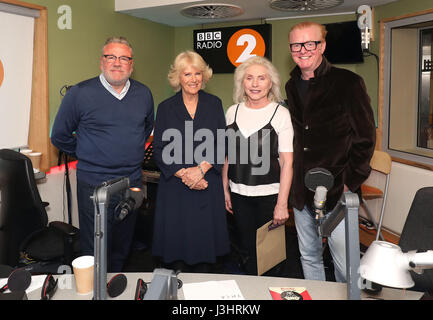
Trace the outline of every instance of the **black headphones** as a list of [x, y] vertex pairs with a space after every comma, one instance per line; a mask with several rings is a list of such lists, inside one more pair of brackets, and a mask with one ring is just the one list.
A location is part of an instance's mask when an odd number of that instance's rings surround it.
[[147, 283], [143, 281], [143, 280], [139, 278], [137, 281], [137, 284], [135, 293], [134, 300], [143, 300], [148, 288]]
[[56, 292], [57, 288], [58, 279], [55, 280], [52, 274], [48, 274], [44, 281], [41, 291], [41, 300], [50, 300]]

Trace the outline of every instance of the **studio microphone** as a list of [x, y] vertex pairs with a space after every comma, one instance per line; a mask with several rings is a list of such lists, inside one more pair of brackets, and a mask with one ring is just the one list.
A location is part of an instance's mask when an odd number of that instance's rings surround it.
[[327, 191], [328, 191], [326, 187], [322, 186], [317, 186], [315, 190], [314, 201], [313, 200], [314, 206], [317, 210], [323, 210], [325, 207]]
[[118, 211], [117, 219], [121, 221], [122, 220], [131, 212], [134, 210], [138, 209], [141, 205], [143, 201], [144, 197], [144, 193], [141, 188], [133, 187], [132, 188], [128, 188], [125, 192], [124, 199], [122, 199], [116, 208], [116, 211]]
[[311, 191], [315, 192], [314, 196], [313, 205], [314, 210], [316, 214], [316, 220], [320, 220], [324, 217], [326, 210], [326, 199], [327, 193], [332, 187], [334, 182], [334, 178], [332, 174], [327, 170], [323, 168], [313, 168], [308, 171], [305, 176], [305, 186]]

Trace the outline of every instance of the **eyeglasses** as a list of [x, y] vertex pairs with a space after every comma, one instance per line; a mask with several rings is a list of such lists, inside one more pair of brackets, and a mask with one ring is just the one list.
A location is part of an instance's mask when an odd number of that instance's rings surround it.
[[318, 44], [322, 43], [320, 42], [322, 41], [306, 41], [308, 42], [298, 43], [293, 43], [289, 44], [291, 52], [300, 52], [302, 49], [303, 46], [307, 51], [312, 51], [316, 49]]
[[127, 64], [133, 59], [132, 57], [122, 56], [118, 57], [114, 55], [110, 55], [106, 54], [108, 55], [104, 55], [102, 56], [106, 59], [108, 63], [114, 63], [118, 58], [120, 62], [122, 64]]

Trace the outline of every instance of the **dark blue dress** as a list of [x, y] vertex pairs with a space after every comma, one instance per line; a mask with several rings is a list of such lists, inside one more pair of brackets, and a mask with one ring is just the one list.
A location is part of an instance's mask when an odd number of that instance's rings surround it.
[[[181, 92], [162, 102], [158, 107], [155, 125], [154, 138], [154, 157], [161, 171], [161, 176], [158, 187], [155, 215], [152, 255], [162, 257], [164, 262], [169, 263], [179, 260], [191, 265], [199, 263], [215, 263], [217, 256], [222, 256], [228, 253], [230, 248], [227, 226], [224, 196], [221, 173], [224, 158], [216, 159], [224, 146], [224, 141], [217, 141], [217, 129], [220, 134], [225, 130], [225, 117], [220, 98], [199, 90], [199, 99], [194, 120], [189, 115], [183, 102]], [[193, 156], [192, 150], [205, 157], [214, 166], [206, 173], [205, 178], [208, 182], [208, 187], [204, 190], [191, 190], [178, 178], [173, 175], [180, 169], [199, 165], [202, 159]], [[173, 163], [168, 165], [169, 155], [173, 156], [170, 160], [178, 159]], [[163, 134], [166, 140], [171, 137], [170, 141], [163, 141]], [[203, 141], [203, 132], [207, 137]], [[173, 147], [180, 148], [174, 151]]]

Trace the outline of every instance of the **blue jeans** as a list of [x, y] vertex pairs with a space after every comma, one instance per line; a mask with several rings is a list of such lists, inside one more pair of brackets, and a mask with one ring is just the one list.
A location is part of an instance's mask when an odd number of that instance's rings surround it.
[[[121, 272], [124, 264], [129, 255], [134, 233], [137, 211], [130, 212], [122, 221], [117, 221], [115, 217], [115, 208], [122, 197], [121, 193], [117, 193], [110, 197], [110, 201], [107, 210], [107, 272]], [[93, 200], [89, 197], [93, 196], [94, 191], [97, 186], [93, 186], [77, 179], [77, 197], [79, 218], [80, 250], [82, 255], [94, 255], [94, 222], [95, 210]], [[131, 182], [130, 185], [141, 187], [141, 183], [135, 183]]]
[[[301, 254], [301, 262], [305, 279], [325, 281], [326, 280], [323, 261], [322, 243], [322, 239], [318, 234], [315, 219], [307, 208], [305, 206], [301, 212], [294, 207], [294, 214], [300, 252]], [[333, 259], [335, 276], [337, 282], [346, 282], [346, 262], [345, 239], [345, 224], [344, 218], [334, 230], [328, 240], [329, 248]]]

